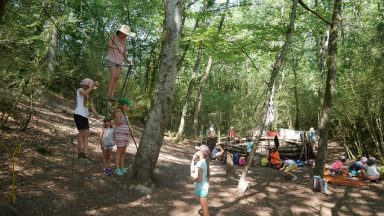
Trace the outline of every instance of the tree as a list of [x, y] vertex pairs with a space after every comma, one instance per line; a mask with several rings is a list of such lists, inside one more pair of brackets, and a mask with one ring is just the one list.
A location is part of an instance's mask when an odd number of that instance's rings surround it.
[[154, 98], [142, 136], [141, 140], [133, 165], [133, 176], [142, 183], [152, 183], [153, 172], [159, 156], [160, 150], [163, 140], [166, 122], [169, 118], [170, 110], [172, 102], [177, 70], [177, 64], [179, 60], [179, 43], [180, 31], [182, 20], [182, 0], [166, 0], [164, 3], [165, 17], [163, 27], [160, 67], [159, 73], [156, 81], [154, 93]]
[[330, 34], [328, 52], [328, 67], [326, 84], [324, 94], [324, 99], [322, 107], [320, 116], [319, 133], [320, 138], [319, 143], [319, 148], [317, 157], [316, 164], [314, 171], [314, 175], [318, 175], [323, 177], [324, 173], [324, 169], [326, 156], [327, 152], [329, 130], [331, 117], [330, 117], [332, 109], [333, 103], [333, 98], [336, 79], [337, 63], [337, 47], [338, 29], [340, 22], [342, 0], [334, 0], [334, 7], [332, 19], [332, 22], [330, 26]]

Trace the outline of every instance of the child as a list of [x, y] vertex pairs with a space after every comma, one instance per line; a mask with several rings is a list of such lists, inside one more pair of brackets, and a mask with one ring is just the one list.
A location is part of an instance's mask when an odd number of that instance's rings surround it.
[[276, 147], [273, 147], [269, 155], [268, 154], [269, 158], [269, 166], [271, 166], [273, 168], [279, 169], [280, 167], [281, 160], [280, 155], [281, 154], [277, 151]]
[[336, 176], [342, 176], [342, 173], [344, 169], [345, 171], [344, 165], [346, 161], [346, 157], [342, 155], [343, 156], [340, 156], [338, 160], [333, 163], [330, 168], [331, 175]]
[[[108, 44], [109, 51], [107, 57], [107, 64], [111, 75], [111, 79], [108, 86], [108, 98], [115, 101], [114, 96], [115, 92], [118, 80], [119, 80], [123, 61], [124, 59], [127, 60], [126, 40], [127, 36], [135, 37], [135, 33], [131, 31], [130, 27], [126, 25], [122, 25], [120, 29], [116, 33], [116, 35], [112, 36]], [[131, 62], [126, 62], [129, 64]]]
[[380, 177], [380, 174], [377, 169], [376, 164], [376, 160], [370, 158], [367, 162], [366, 171], [364, 170], [362, 170], [363, 176], [366, 180], [366, 182], [374, 181], [377, 182], [377, 181]]
[[100, 145], [103, 152], [103, 159], [104, 171], [105, 175], [110, 176], [112, 175], [111, 161], [111, 157], [112, 149], [114, 145], [113, 132], [114, 134], [114, 128], [112, 124], [112, 118], [110, 117], [106, 117], [103, 122], [104, 122], [103, 127], [100, 133]]
[[297, 176], [292, 173], [292, 171], [298, 169], [298, 166], [295, 161], [290, 159], [286, 159], [283, 164], [284, 164], [282, 168], [279, 170], [285, 171], [283, 172], [292, 176], [292, 181], [293, 181], [297, 180]]
[[130, 130], [128, 126], [128, 118], [124, 112], [128, 110], [128, 106], [131, 104], [129, 100], [125, 98], [123, 98], [118, 101], [120, 110], [117, 111], [115, 115], [115, 141], [117, 149], [116, 154], [116, 168], [115, 172], [118, 176], [122, 176], [123, 175], [127, 172], [127, 168], [124, 167], [124, 161], [126, 149], [129, 141], [129, 138]]
[[195, 147], [198, 151], [194, 154], [190, 165], [191, 177], [196, 181], [194, 182], [195, 188], [195, 194], [202, 208], [199, 210], [200, 215], [201, 213], [205, 216], [209, 216], [207, 197], [209, 190], [209, 179], [210, 175], [208, 158], [210, 157], [210, 152], [209, 148], [205, 145]]
[[76, 108], [74, 112], [74, 120], [77, 128], [79, 132], [78, 143], [78, 159], [84, 158], [86, 159], [90, 159], [87, 153], [88, 140], [89, 132], [89, 123], [88, 119], [89, 115], [89, 107], [93, 113], [96, 114], [96, 118], [100, 118], [92, 103], [90, 96], [91, 92], [97, 87], [97, 82], [95, 82], [91, 79], [87, 78], [80, 82], [81, 87], [76, 92]]
[[361, 159], [357, 161], [350, 165], [348, 169], [349, 173], [349, 176], [350, 178], [354, 176], [358, 176], [360, 170], [364, 170], [364, 166], [366, 163], [368, 159], [365, 157], [361, 157]]

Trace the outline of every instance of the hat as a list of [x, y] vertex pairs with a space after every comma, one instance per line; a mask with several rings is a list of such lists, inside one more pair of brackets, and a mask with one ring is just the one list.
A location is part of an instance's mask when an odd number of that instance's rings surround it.
[[92, 79], [88, 78], [83, 79], [80, 83], [80, 85], [89, 86], [95, 85], [93, 84], [95, 83]]
[[368, 157], [361, 157], [360, 161], [364, 163], [366, 163], [368, 159], [366, 158]]
[[125, 98], [120, 98], [118, 102], [120, 106], [121, 105], [126, 105], [130, 106], [131, 105], [131, 101], [129, 99]]
[[202, 145], [198, 146], [195, 146], [196, 149], [202, 152], [205, 156], [206, 157], [210, 157], [211, 153], [209, 149], [206, 145]]
[[117, 30], [128, 36], [135, 37], [136, 35], [136, 33], [132, 32], [130, 27], [127, 25], [123, 25]]

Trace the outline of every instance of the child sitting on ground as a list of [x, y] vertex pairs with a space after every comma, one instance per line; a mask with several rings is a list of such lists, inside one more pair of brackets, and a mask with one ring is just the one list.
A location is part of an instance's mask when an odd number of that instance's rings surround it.
[[285, 161], [284, 159], [283, 165], [284, 163], [283, 167], [279, 170], [281, 170], [285, 173], [290, 175], [291, 177], [292, 175], [292, 181], [293, 181], [297, 180], [297, 176], [292, 173], [292, 171], [298, 169], [298, 166], [295, 161], [290, 159], [286, 159]]
[[340, 156], [338, 160], [333, 163], [330, 168], [331, 175], [336, 176], [342, 176], [343, 172], [345, 169], [344, 165], [346, 161], [346, 157], [342, 155], [343, 156]]
[[366, 170], [362, 170], [362, 174], [364, 178], [367, 182], [373, 182], [371, 181], [378, 182], [376, 181], [380, 178], [380, 174], [377, 169], [376, 165], [376, 161], [373, 157], [372, 159], [370, 158], [367, 162]]
[[269, 158], [269, 166], [273, 168], [279, 169], [280, 167], [281, 161], [280, 154], [277, 150], [276, 147], [273, 147], [271, 150], [271, 151], [268, 156]]
[[212, 160], [222, 161], [223, 159], [224, 154], [224, 150], [222, 146], [224, 144], [220, 143], [217, 143], [213, 150], [212, 149], [212, 153], [211, 156]]
[[361, 159], [357, 161], [356, 161], [352, 164], [351, 164], [348, 169], [349, 173], [349, 176], [350, 178], [354, 176], [359, 176], [359, 172], [360, 170], [364, 170], [364, 166], [366, 163], [368, 159], [365, 157], [361, 157]]
[[112, 149], [114, 145], [114, 137], [113, 132], [114, 134], [114, 128], [112, 122], [112, 117], [106, 117], [103, 121], [103, 127], [100, 133], [100, 144], [103, 154], [103, 155], [104, 175], [111, 176], [112, 174], [111, 161], [111, 157]]

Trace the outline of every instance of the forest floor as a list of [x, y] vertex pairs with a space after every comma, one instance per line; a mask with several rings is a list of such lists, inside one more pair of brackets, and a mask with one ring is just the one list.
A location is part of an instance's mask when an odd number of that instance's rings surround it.
[[[193, 183], [189, 176], [189, 165], [194, 149], [193, 142], [177, 144], [165, 137], [155, 172], [156, 178], [154, 187], [139, 186], [129, 174], [123, 177], [103, 175], [102, 157], [97, 136], [101, 123], [92, 126], [90, 138], [90, 153], [93, 159], [91, 162], [74, 159], [74, 147], [70, 141], [76, 132], [71, 113], [72, 103], [53, 95], [35, 106], [35, 113], [29, 128], [24, 133], [12, 128], [0, 132], [0, 191], [0, 215], [33, 215], [66, 215], [70, 216], [85, 215], [140, 215], [149, 216], [153, 215], [186, 216], [198, 215], [199, 206], [193, 194]], [[211, 163], [211, 186], [208, 199], [211, 215], [223, 216], [268, 215], [384, 215], [384, 186], [383, 181], [376, 184], [369, 184], [363, 187], [350, 187], [329, 185], [330, 195], [316, 193], [311, 190], [311, 168], [303, 167], [295, 172], [298, 176], [298, 180], [294, 182], [277, 170], [256, 165], [250, 171], [248, 175], [250, 186], [244, 195], [240, 195], [236, 191], [238, 181], [225, 177], [225, 166], [215, 161]], [[14, 205], [10, 205], [9, 196], [12, 186], [12, 157], [4, 150], [6, 145], [10, 151], [20, 143], [22, 148], [15, 161], [15, 171], [16, 201]], [[330, 147], [328, 164], [342, 149], [333, 142]], [[131, 162], [136, 152], [135, 144], [130, 144], [127, 150], [127, 163]], [[138, 144], [142, 128], [133, 127], [133, 131]], [[242, 168], [236, 167], [236, 171], [240, 174]]]

